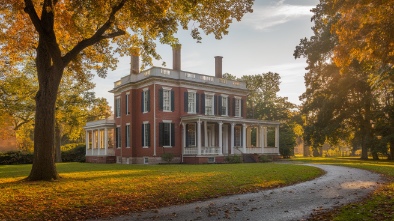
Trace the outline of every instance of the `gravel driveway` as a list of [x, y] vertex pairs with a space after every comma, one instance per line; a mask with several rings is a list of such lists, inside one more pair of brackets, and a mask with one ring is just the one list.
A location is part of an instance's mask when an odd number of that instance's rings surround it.
[[183, 205], [172, 206], [150, 211], [122, 216], [112, 219], [113, 221], [138, 220], [170, 220], [174, 221], [209, 220], [248, 220], [252, 221], [256, 220], [302, 220], [306, 218], [315, 210], [326, 209], [356, 201], [366, 196], [378, 186], [382, 181], [380, 175], [363, 170], [338, 166], [326, 165], [308, 165], [320, 168], [326, 171], [326, 174], [316, 179], [307, 182], [285, 187], [253, 193], [223, 197], [210, 200]]

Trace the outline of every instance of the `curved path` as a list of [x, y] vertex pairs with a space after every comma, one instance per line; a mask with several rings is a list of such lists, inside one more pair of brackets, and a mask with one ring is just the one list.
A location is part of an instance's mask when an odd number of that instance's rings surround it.
[[365, 197], [378, 186], [382, 179], [380, 175], [363, 170], [338, 166], [326, 165], [307, 165], [317, 167], [326, 171], [326, 174], [313, 180], [290, 186], [253, 193], [223, 197], [184, 205], [172, 206], [150, 211], [122, 216], [112, 219], [114, 221], [137, 220], [177, 220], [181, 221], [188, 220], [251, 220], [302, 220], [308, 217], [314, 210], [327, 209], [337, 206], [353, 202]]

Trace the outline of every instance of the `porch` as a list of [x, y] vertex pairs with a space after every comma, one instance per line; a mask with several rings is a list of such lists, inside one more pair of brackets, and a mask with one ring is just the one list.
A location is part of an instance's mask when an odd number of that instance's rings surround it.
[[103, 163], [115, 163], [115, 159], [114, 140], [113, 141], [114, 133], [114, 128], [115, 126], [113, 118], [109, 118], [107, 119], [90, 122], [88, 122], [84, 128], [86, 132], [86, 162]]
[[182, 156], [187, 157], [198, 156], [196, 157], [213, 156], [235, 155], [248, 154], [260, 154], [279, 155], [279, 122], [264, 121], [230, 117], [222, 117], [212, 116], [197, 115], [193, 116], [186, 116], [181, 118], [182, 134]]

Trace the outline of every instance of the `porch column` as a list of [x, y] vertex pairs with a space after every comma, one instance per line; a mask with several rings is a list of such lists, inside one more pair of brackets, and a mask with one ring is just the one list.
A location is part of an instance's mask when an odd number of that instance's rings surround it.
[[267, 147], [268, 146], [267, 139], [267, 127], [264, 127], [264, 147]]
[[89, 143], [89, 132], [90, 131], [86, 130], [85, 135], [85, 139], [86, 149], [86, 153], [88, 153]]
[[94, 134], [94, 130], [89, 131], [91, 132], [92, 142], [91, 140], [92, 143], [91, 150], [91, 154], [93, 157], [94, 151], [94, 147], [93, 149], [94, 142], [94, 138], [93, 140]]
[[184, 149], [186, 146], [186, 124], [184, 123], [182, 123], [182, 152], [184, 155]]
[[219, 124], [219, 155], [222, 155], [223, 154], [222, 141], [223, 140], [222, 129], [223, 123], [221, 122], [217, 123]]
[[231, 154], [234, 154], [234, 131], [235, 123], [231, 123], [231, 134], [230, 136], [231, 140], [230, 144], [231, 142]]
[[278, 148], [279, 151], [279, 125], [276, 125], [275, 130], [275, 147]]
[[264, 146], [265, 148], [264, 143], [265, 142], [264, 135], [264, 128], [263, 126], [259, 126], [259, 144], [262, 149], [262, 153], [264, 153]]
[[207, 121], [204, 121], [204, 147], [208, 147], [208, 140], [207, 125]]
[[243, 138], [243, 142], [242, 147], [243, 145], [243, 153], [246, 153], [246, 131], [247, 127], [246, 124], [243, 124], [243, 135], [242, 133]]
[[104, 131], [104, 154], [107, 155], [108, 153], [107, 154], [108, 148], [108, 128], [105, 128]]
[[198, 155], [201, 155], [201, 122], [200, 118], [197, 122], [197, 144], [198, 142], [197, 149]]
[[98, 141], [97, 144], [98, 155], [101, 155], [101, 132], [100, 131], [102, 130], [98, 129], [97, 137], [98, 135], [97, 140]]

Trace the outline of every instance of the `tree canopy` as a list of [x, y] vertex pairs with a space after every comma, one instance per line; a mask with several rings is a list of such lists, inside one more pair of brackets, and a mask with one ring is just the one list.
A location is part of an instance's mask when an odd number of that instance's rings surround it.
[[2, 70], [10, 66], [15, 67], [22, 66], [26, 59], [34, 58], [39, 88], [35, 96], [35, 104], [34, 158], [32, 170], [28, 178], [30, 180], [48, 180], [59, 179], [54, 162], [54, 142], [55, 108], [59, 86], [65, 70], [81, 81], [89, 79], [89, 75], [95, 70], [99, 76], [105, 77], [108, 69], [116, 68], [117, 58], [115, 54], [122, 56], [131, 54], [133, 46], [139, 49], [143, 64], [150, 64], [152, 58], [161, 58], [156, 52], [154, 40], [158, 39], [163, 44], [175, 44], [179, 42], [174, 36], [179, 27], [191, 30], [191, 36], [201, 42], [201, 32], [214, 35], [218, 39], [227, 34], [229, 26], [234, 20], [240, 21], [243, 15], [252, 11], [253, 0], [219, 0], [215, 1], [155, 0], [115, 0], [111, 1], [99, 0], [95, 1], [67, 0], [0, 0], [0, 47], [2, 59], [0, 66]]
[[[306, 92], [299, 98], [303, 101], [302, 110], [307, 119], [307, 124], [305, 128], [305, 140], [316, 149], [326, 142], [333, 144], [345, 140], [356, 149], [361, 145], [363, 159], [368, 159], [368, 150], [374, 158], [378, 158], [378, 153], [387, 154], [388, 143], [391, 149], [390, 156], [394, 157], [394, 140], [392, 134], [394, 128], [392, 111], [394, 102], [394, 82], [390, 77], [393, 73], [392, 59], [393, 47], [393, 37], [387, 25], [393, 23], [392, 15], [384, 14], [392, 9], [393, 1], [330, 1], [322, 0], [312, 11], [315, 15], [311, 18], [315, 25], [313, 28], [314, 34], [310, 39], [304, 38], [296, 48], [294, 54], [295, 58], [306, 57], [308, 66], [305, 76]], [[382, 128], [392, 132], [383, 133]], [[382, 33], [379, 37], [377, 33]]]

